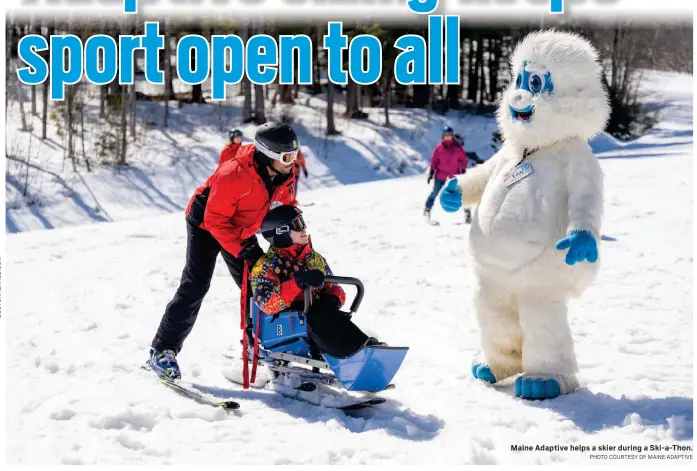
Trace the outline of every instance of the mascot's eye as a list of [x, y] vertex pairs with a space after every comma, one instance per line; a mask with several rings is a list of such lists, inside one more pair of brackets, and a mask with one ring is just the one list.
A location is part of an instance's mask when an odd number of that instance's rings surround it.
[[519, 73], [517, 76], [516, 81], [516, 88], [518, 89], [521, 87], [522, 83], [522, 74]]
[[530, 90], [533, 93], [538, 93], [541, 91], [543, 83], [542, 79], [539, 75], [533, 74], [530, 78], [529, 82]]

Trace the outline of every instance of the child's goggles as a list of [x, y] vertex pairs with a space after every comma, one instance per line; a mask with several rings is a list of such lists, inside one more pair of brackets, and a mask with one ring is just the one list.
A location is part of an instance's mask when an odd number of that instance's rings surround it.
[[292, 231], [301, 232], [307, 227], [302, 216], [301, 215], [291, 221], [288, 225], [284, 225], [276, 228], [276, 234], [283, 234]]

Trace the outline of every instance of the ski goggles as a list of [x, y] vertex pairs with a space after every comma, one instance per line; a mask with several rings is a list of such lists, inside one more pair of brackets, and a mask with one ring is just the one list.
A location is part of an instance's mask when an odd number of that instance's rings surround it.
[[276, 234], [280, 235], [292, 231], [299, 232], [303, 231], [307, 227], [302, 216], [298, 216], [298, 217], [292, 220], [288, 225], [284, 225], [276, 228]]
[[268, 148], [259, 141], [255, 139], [254, 143], [256, 148], [269, 158], [279, 161], [286, 165], [292, 164], [296, 159], [299, 152], [299, 148], [298, 150], [282, 152], [283, 153], [277, 153]]

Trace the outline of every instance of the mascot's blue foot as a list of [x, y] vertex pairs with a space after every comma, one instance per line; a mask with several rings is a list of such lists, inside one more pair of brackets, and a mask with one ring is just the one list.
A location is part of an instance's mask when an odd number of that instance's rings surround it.
[[523, 376], [516, 378], [514, 388], [516, 396], [525, 399], [536, 400], [552, 399], [561, 395], [561, 389], [560, 384], [556, 379], [550, 378], [545, 378], [537, 376]]
[[472, 365], [472, 373], [475, 378], [491, 383], [495, 383], [496, 379], [490, 369], [488, 365], [476, 363]]

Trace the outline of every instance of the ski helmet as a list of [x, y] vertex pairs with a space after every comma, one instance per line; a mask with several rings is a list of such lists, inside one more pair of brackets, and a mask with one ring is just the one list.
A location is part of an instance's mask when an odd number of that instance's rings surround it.
[[287, 125], [270, 122], [262, 125], [257, 129], [254, 141], [255, 148], [267, 159], [260, 159], [269, 166], [273, 163], [272, 160], [277, 160], [287, 165], [292, 164], [297, 157], [299, 147], [296, 133]]
[[295, 206], [287, 205], [281, 205], [269, 211], [262, 221], [261, 230], [262, 236], [273, 246], [280, 248], [285, 248], [290, 247], [293, 243], [291, 239], [290, 232], [295, 231], [299, 232], [305, 229], [306, 225], [303, 219], [301, 210]]
[[447, 133], [453, 134], [453, 128], [449, 126], [445, 126], [442, 130], [442, 134], [446, 134]]
[[229, 137], [231, 140], [236, 137], [242, 137], [243, 135], [243, 133], [238, 129], [234, 129], [229, 131]]

